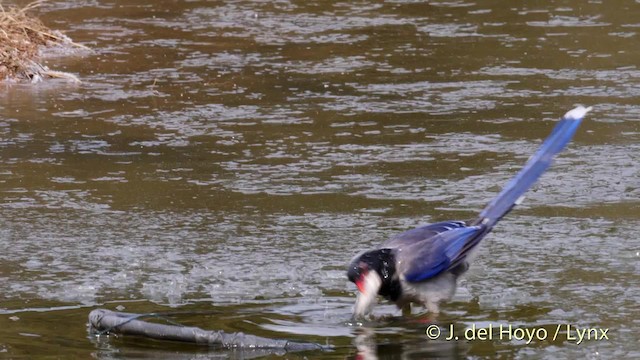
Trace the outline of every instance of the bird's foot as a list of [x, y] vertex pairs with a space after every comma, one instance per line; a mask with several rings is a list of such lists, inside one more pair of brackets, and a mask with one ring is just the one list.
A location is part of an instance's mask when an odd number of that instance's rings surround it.
[[433, 317], [429, 314], [425, 314], [427, 315], [421, 315], [418, 317], [414, 319], [411, 319], [411, 323], [412, 322], [423, 325], [424, 324], [430, 324], [435, 323], [435, 317]]

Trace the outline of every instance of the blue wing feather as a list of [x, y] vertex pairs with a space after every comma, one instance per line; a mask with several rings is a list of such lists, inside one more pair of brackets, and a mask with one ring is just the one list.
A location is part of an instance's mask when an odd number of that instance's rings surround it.
[[468, 227], [462, 227], [440, 233], [422, 242], [419, 242], [406, 247], [397, 252], [401, 259], [399, 266], [404, 275], [406, 280], [410, 282], [420, 282], [436, 276], [441, 273], [451, 268], [453, 263], [456, 262], [461, 251], [470, 240], [482, 233], [483, 226], [472, 226]]
[[456, 221], [441, 222], [420, 227], [404, 232], [382, 244], [381, 248], [390, 248], [395, 249], [396, 259], [396, 265], [400, 273], [410, 282], [422, 282], [454, 268], [466, 260], [469, 253], [504, 215], [510, 211], [519, 199], [539, 178], [551, 164], [554, 156], [561, 151], [571, 139], [579, 126], [584, 116], [591, 108], [579, 107], [568, 112], [554, 128], [549, 136], [516, 176], [510, 181], [494, 200], [490, 202], [471, 226], [467, 226], [464, 222]]
[[381, 244], [380, 248], [394, 248], [412, 244], [432, 237], [443, 232], [467, 226], [464, 221], [445, 221], [421, 226], [401, 233]]

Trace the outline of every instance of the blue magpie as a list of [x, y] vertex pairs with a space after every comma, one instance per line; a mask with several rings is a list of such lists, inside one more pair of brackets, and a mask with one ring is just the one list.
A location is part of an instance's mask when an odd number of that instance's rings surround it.
[[400, 308], [406, 311], [412, 302], [424, 306], [431, 313], [438, 314], [440, 302], [450, 300], [456, 291], [458, 277], [466, 272], [478, 244], [491, 231], [495, 224], [523, 199], [523, 195], [539, 178], [551, 164], [554, 156], [563, 150], [576, 131], [584, 117], [592, 108], [588, 107], [578, 106], [565, 114], [537, 151], [528, 161], [523, 168], [484, 209], [475, 220], [467, 222], [461, 221], [447, 221], [421, 226], [392, 237], [375, 249], [361, 252], [352, 259], [347, 271], [348, 279], [356, 284], [359, 291], [354, 309], [354, 317], [359, 318], [369, 314], [376, 302], [378, 295], [395, 303]]

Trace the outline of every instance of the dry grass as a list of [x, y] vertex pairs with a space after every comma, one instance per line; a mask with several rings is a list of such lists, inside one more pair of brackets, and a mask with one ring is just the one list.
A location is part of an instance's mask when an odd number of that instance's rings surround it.
[[41, 48], [60, 45], [85, 47], [72, 42], [65, 36], [46, 27], [37, 17], [31, 16], [26, 13], [41, 5], [45, 0], [31, 2], [23, 8], [13, 8], [5, 9], [0, 3], [0, 81], [7, 79], [12, 80], [37, 82], [43, 78], [52, 77], [63, 77], [75, 81], [79, 81], [74, 75], [50, 70], [37, 62]]

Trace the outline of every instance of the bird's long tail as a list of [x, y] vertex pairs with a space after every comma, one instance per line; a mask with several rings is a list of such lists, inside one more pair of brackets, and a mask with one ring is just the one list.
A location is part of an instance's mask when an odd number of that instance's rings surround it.
[[528, 161], [520, 172], [513, 178], [507, 184], [495, 199], [490, 202], [480, 214], [474, 225], [485, 225], [488, 231], [518, 203], [523, 195], [539, 178], [551, 164], [554, 156], [563, 150], [566, 145], [571, 139], [576, 131], [585, 115], [593, 108], [589, 107], [578, 106], [565, 114], [550, 134], [537, 151]]

